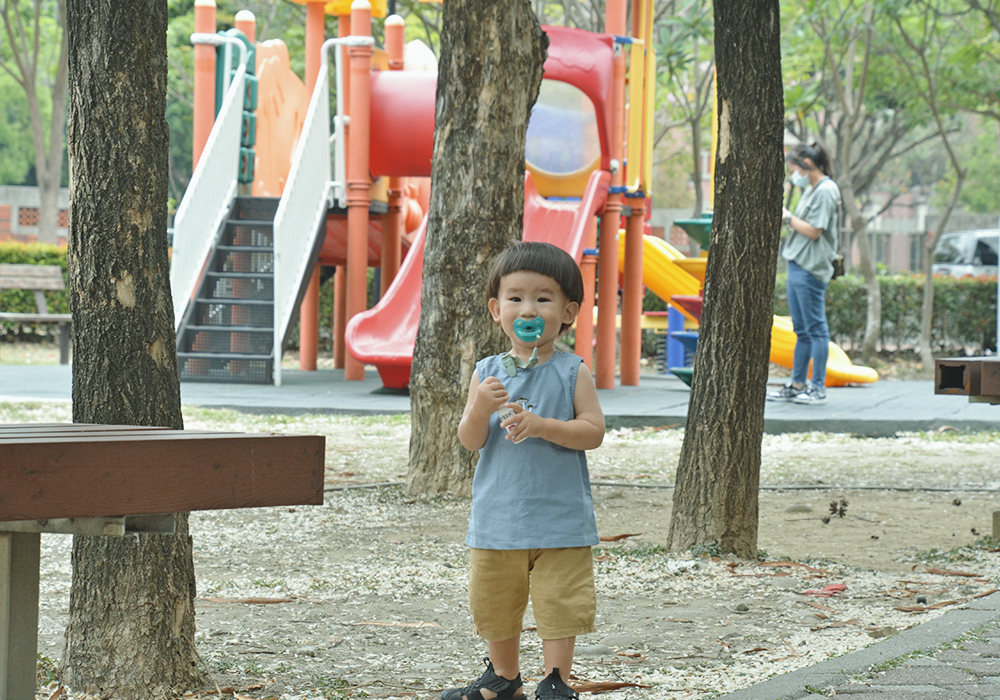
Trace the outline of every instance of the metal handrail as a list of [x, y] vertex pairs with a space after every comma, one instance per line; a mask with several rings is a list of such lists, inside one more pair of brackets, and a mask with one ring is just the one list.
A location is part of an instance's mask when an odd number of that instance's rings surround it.
[[369, 46], [375, 44], [372, 37], [349, 36], [327, 40], [322, 46], [320, 68], [286, 182], [274, 219], [274, 356], [273, 373], [275, 385], [281, 386], [281, 361], [284, 345], [307, 274], [312, 270], [326, 229], [322, 226], [328, 209], [335, 199], [341, 207], [346, 206], [344, 123], [343, 102], [342, 52], [336, 52], [337, 113], [334, 120], [334, 162], [332, 179], [329, 148], [330, 138], [329, 93], [329, 49], [334, 46]]
[[218, 46], [228, 44], [239, 46], [240, 60], [195, 170], [175, 215], [170, 279], [175, 321], [175, 331], [179, 329], [186, 310], [193, 299], [227, 212], [236, 194], [239, 170], [239, 154], [247, 54], [247, 48], [240, 39], [215, 34], [195, 33], [191, 35], [191, 42]]

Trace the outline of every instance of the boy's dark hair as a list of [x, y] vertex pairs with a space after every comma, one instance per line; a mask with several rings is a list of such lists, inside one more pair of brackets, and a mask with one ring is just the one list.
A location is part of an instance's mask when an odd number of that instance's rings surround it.
[[[487, 282], [488, 298], [498, 298], [501, 279], [507, 275], [522, 271], [536, 272], [554, 279], [559, 285], [562, 292], [569, 301], [581, 304], [584, 296], [582, 275], [577, 264], [571, 256], [559, 247], [548, 243], [519, 241], [513, 243], [495, 258]], [[564, 324], [563, 332], [570, 326]]]

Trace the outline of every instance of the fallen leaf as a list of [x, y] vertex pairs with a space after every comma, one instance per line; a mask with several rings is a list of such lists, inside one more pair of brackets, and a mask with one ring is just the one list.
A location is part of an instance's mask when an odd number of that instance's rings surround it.
[[627, 534], [623, 534], [611, 536], [601, 536], [599, 541], [606, 542], [615, 542], [623, 540], [629, 538], [634, 537], [641, 536], [642, 533], [631, 533]]
[[206, 602], [219, 603], [253, 604], [260, 605], [267, 604], [290, 603], [296, 600], [289, 598], [210, 598], [202, 597], [198, 599]]
[[49, 700], [58, 700], [62, 694], [64, 687], [60, 685], [49, 697]]
[[833, 575], [832, 572], [796, 562], [788, 561], [771, 561], [767, 562], [761, 562], [757, 563], [757, 566], [762, 567], [799, 567], [817, 573], [828, 575]]
[[631, 687], [638, 688], [649, 688], [652, 686], [628, 682], [598, 681], [579, 681], [572, 684], [572, 689], [579, 693], [588, 693], [597, 694]]
[[811, 601], [798, 601], [804, 604], [812, 607], [830, 612], [834, 612], [833, 609], [817, 602]]
[[845, 590], [848, 587], [844, 584], [837, 583], [839, 584], [831, 584], [819, 590], [814, 589], [810, 589], [802, 592], [801, 595], [810, 595], [820, 597], [829, 597]]
[[420, 622], [405, 622], [383, 621], [372, 621], [368, 622], [341, 623], [350, 626], [375, 626], [390, 627], [413, 628], [430, 628], [443, 629], [443, 627], [437, 623], [424, 621]]
[[894, 606], [894, 609], [898, 611], [910, 613], [915, 612], [923, 612], [938, 609], [967, 601], [959, 600], [951, 600], [949, 601], [944, 601], [930, 605], [924, 606]]
[[827, 629], [841, 628], [851, 626], [855, 626], [860, 624], [860, 620], [853, 618], [848, 620], [810, 628], [811, 631], [817, 631]]
[[760, 652], [764, 651], [768, 651], [768, 648], [762, 647], [755, 647], [755, 648], [743, 651], [742, 654], [751, 654]]
[[973, 573], [951, 570], [940, 569], [932, 567], [925, 568], [926, 573], [949, 576], [970, 577], [974, 578], [981, 575], [978, 573]]

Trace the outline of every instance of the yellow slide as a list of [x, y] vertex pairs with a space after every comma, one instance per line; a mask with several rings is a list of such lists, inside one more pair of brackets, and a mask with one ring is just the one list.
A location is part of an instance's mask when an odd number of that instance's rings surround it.
[[[644, 236], [643, 255], [643, 282], [655, 294], [669, 303], [672, 295], [697, 295], [700, 290], [700, 281], [674, 261], [686, 257], [665, 241], [653, 236]], [[826, 386], [842, 386], [855, 383], [872, 383], [878, 380], [878, 373], [872, 368], [853, 365], [844, 351], [831, 341], [827, 366]], [[790, 318], [775, 316], [772, 327], [770, 361], [788, 368], [792, 367], [796, 338]], [[624, 266], [624, 235], [619, 235], [619, 265], [621, 271]], [[684, 309], [678, 309], [697, 322]]]

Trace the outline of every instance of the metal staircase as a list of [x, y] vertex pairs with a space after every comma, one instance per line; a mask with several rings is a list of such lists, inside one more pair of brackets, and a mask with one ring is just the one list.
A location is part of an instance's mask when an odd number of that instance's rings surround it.
[[280, 200], [276, 198], [236, 197], [217, 243], [209, 256], [207, 266], [188, 313], [178, 332], [178, 362], [181, 381], [192, 381], [254, 383], [272, 383], [274, 356], [274, 217]]
[[[246, 54], [243, 42], [221, 35], [193, 34], [193, 43], [231, 44], [240, 51], [240, 58], [203, 152], [175, 216], [171, 278], [180, 380], [187, 381], [281, 384], [281, 355], [325, 239], [327, 210], [335, 201], [341, 210], [346, 206], [342, 52], [336, 51], [337, 115], [330, 120], [329, 51], [335, 46], [372, 45], [372, 37], [347, 37], [327, 40], [321, 48], [321, 67], [281, 198], [237, 197]], [[331, 120], [334, 127], [333, 156], [331, 164]]]

